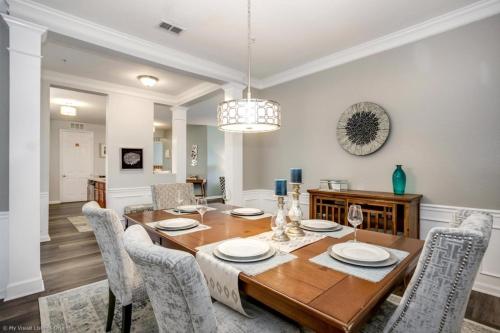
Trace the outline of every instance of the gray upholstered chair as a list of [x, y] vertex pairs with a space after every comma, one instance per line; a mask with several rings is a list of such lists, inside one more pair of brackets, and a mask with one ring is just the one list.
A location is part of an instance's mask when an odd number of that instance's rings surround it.
[[112, 326], [116, 299], [118, 299], [122, 306], [122, 332], [130, 332], [132, 310], [132, 303], [142, 301], [147, 299], [147, 294], [142, 280], [133, 262], [125, 250], [123, 243], [123, 227], [116, 213], [110, 209], [103, 209], [94, 201], [84, 205], [82, 209], [83, 213], [90, 222], [100, 249], [108, 279], [109, 287], [109, 301], [106, 331], [110, 331]]
[[460, 332], [471, 289], [482, 259], [488, 245], [492, 228], [492, 216], [485, 213], [469, 211], [461, 211], [451, 228], [438, 227], [431, 229], [426, 239], [424, 247], [414, 274], [401, 300], [394, 312], [386, 310], [391, 307], [382, 305], [381, 309], [361, 331], [366, 332], [403, 332], [407, 333], [418, 332]]
[[178, 205], [176, 201], [176, 197], [177, 191], [181, 191], [183, 200], [182, 206], [183, 205], [195, 204], [195, 198], [193, 184], [191, 183], [176, 183], [174, 184], [161, 184], [151, 185], [152, 196], [153, 206], [154, 210], [167, 209], [175, 208]]
[[208, 288], [200, 268], [193, 255], [180, 251], [166, 248], [153, 244], [147, 233], [142, 226], [135, 225], [128, 228], [125, 232], [124, 238], [125, 248], [141, 273], [145, 283], [157, 321], [160, 332], [178, 333], [249, 332], [269, 333], [273, 332], [299, 332], [299, 329], [292, 324], [253, 305], [250, 305], [253, 318], [248, 318], [218, 302], [212, 304]]

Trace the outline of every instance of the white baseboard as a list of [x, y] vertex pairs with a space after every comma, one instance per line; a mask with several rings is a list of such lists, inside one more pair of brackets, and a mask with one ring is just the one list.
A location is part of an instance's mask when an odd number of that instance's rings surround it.
[[8, 301], [14, 299], [40, 292], [45, 290], [41, 272], [40, 272], [37, 277], [30, 279], [13, 283], [7, 285], [5, 293], [4, 301]]
[[[500, 265], [497, 264], [500, 259], [500, 210], [491, 210], [474, 208], [443, 205], [427, 204], [421, 204], [420, 213], [420, 238], [424, 239], [431, 228], [447, 226], [453, 219], [455, 213], [463, 209], [487, 212], [493, 216], [493, 228], [489, 246], [483, 258], [473, 289], [481, 292], [500, 297]], [[276, 209], [276, 200], [272, 190], [264, 189], [244, 190], [243, 197], [244, 206], [259, 208], [267, 212], [274, 212]], [[300, 203], [305, 219], [309, 216], [309, 193], [302, 193], [300, 196]]]
[[49, 201], [49, 205], [60, 204], [61, 204], [61, 201], [57, 200], [55, 201]]

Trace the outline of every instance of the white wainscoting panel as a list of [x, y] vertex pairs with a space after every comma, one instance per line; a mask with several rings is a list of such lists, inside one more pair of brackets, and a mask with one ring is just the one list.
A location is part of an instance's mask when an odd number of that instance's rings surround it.
[[[498, 263], [500, 260], [500, 210], [491, 210], [431, 204], [421, 204], [420, 215], [420, 238], [424, 239], [431, 228], [436, 227], [446, 227], [454, 218], [455, 213], [463, 209], [480, 211], [490, 213], [493, 217], [493, 229], [489, 246], [484, 257], [478, 274], [473, 289], [485, 293], [500, 297], [500, 266]], [[244, 190], [243, 201], [245, 207], [252, 207], [259, 208], [267, 212], [272, 213], [276, 212], [276, 199], [272, 190], [262, 189]], [[309, 197], [308, 193], [302, 193], [300, 197], [300, 202], [304, 217], [308, 219], [309, 213]]]
[[152, 189], [148, 186], [144, 187], [124, 188], [111, 188], [107, 190], [106, 197], [106, 202], [107, 208], [113, 209], [117, 212], [119, 216], [122, 216], [124, 211], [124, 207], [128, 205], [150, 203], [152, 203], [151, 190]]
[[5, 291], [8, 280], [8, 270], [9, 260], [8, 256], [9, 240], [8, 238], [9, 234], [9, 222], [8, 224], [9, 212], [7, 211], [2, 211], [0, 214], [0, 299], [5, 298]]

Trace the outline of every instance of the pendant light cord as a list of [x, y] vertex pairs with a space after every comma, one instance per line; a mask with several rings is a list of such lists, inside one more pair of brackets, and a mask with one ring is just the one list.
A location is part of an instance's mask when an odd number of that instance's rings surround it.
[[251, 98], [251, 42], [252, 44], [251, 35], [251, 0], [248, 0], [247, 5], [248, 3], [248, 12], [247, 10], [248, 18], [248, 34], [247, 39], [248, 43], [247, 47], [248, 47], [247, 51], [248, 55], [248, 80], [247, 95], [247, 99], [250, 100]]

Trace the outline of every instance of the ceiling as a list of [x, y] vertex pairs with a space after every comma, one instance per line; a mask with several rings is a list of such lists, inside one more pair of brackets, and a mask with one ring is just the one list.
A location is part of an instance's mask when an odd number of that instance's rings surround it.
[[[67, 120], [86, 123], [97, 124], [105, 124], [106, 120], [106, 107], [107, 97], [103, 95], [52, 87], [50, 89], [50, 118], [57, 120]], [[74, 105], [77, 109], [77, 116], [65, 116], [60, 114], [60, 105]]]
[[[478, 1], [476, 0], [379, 0], [375, 1], [359, 0], [272, 0], [254, 0], [252, 4], [254, 46], [253, 73], [258, 78], [266, 77], [405, 28]], [[245, 72], [246, 62], [246, 0], [213, 0], [209, 1], [189, 0], [140, 1], [132, 0], [111, 1], [93, 0], [80, 1], [54, 0], [34, 0], [40, 3], [111, 28]], [[100, 65], [97, 57], [92, 63], [98, 66], [88, 68], [88, 63], [78, 64], [78, 54], [49, 45], [47, 51], [50, 58], [47, 65], [56, 68], [63, 66], [70, 67], [80, 75], [89, 71], [93, 75], [112, 75], [105, 62]], [[180, 36], [174, 35], [157, 27], [162, 19], [187, 29]], [[123, 63], [124, 75], [113, 74], [124, 82], [131, 80], [141, 71], [145, 71], [149, 68], [132, 68]], [[170, 89], [177, 92], [179, 87], [169, 86], [168, 75], [163, 86], [156, 89]], [[61, 64], [61, 55], [67, 55], [70, 60], [70, 64]]]
[[[47, 42], [43, 44], [42, 55], [42, 66], [44, 70], [54, 71], [101, 81], [109, 82], [134, 88], [147, 89], [156, 92], [174, 96], [180, 94], [205, 82], [197, 78], [166, 69], [159, 65], [154, 66], [144, 61], [102, 48], [91, 45], [55, 34], [50, 34]], [[136, 77], [140, 75], [152, 75], [159, 79], [158, 83], [152, 88], [143, 86]]]

